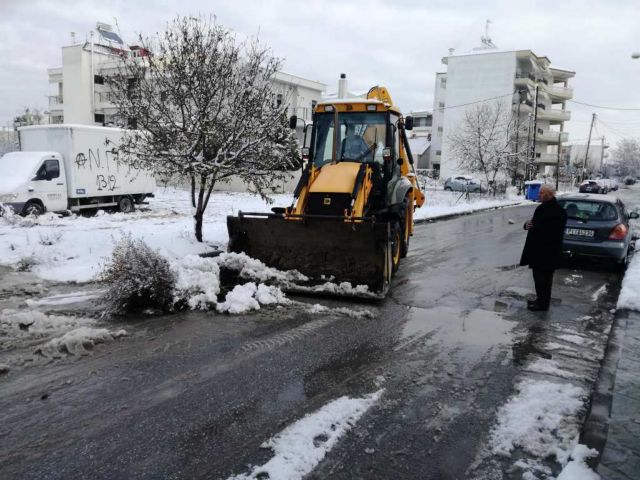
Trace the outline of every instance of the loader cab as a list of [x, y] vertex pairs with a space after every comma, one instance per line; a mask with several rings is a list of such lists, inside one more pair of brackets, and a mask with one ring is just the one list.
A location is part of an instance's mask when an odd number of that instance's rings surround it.
[[309, 152], [309, 160], [317, 169], [329, 163], [350, 162], [376, 164], [388, 179], [397, 172], [397, 160], [400, 156], [399, 149], [398, 126], [399, 115], [390, 111], [380, 102], [364, 102], [355, 104], [319, 105], [314, 116], [313, 127]]

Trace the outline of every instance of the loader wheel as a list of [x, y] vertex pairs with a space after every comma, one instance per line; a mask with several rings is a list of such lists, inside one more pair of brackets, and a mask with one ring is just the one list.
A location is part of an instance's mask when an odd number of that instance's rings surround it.
[[405, 258], [407, 256], [409, 249], [411, 231], [411, 227], [413, 220], [413, 213], [412, 206], [411, 202], [407, 198], [407, 203], [403, 220], [403, 234], [400, 251], [401, 258]]
[[401, 227], [400, 222], [395, 222], [393, 225], [391, 234], [392, 238], [391, 245], [391, 252], [392, 274], [398, 270], [401, 257], [402, 241], [402, 234], [403, 230]]

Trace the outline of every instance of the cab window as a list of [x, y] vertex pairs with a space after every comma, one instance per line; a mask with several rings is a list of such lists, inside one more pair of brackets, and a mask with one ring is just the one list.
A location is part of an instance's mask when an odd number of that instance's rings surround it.
[[49, 180], [54, 179], [59, 177], [60, 175], [59, 160], [51, 159], [44, 162], [38, 171], [36, 175], [36, 180]]

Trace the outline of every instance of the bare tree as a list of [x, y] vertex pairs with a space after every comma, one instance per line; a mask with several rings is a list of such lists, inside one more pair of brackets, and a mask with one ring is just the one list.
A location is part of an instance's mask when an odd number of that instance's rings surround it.
[[640, 175], [640, 142], [638, 139], [630, 138], [625, 138], [618, 141], [616, 147], [612, 153], [612, 158], [616, 171], [619, 176], [635, 176]]
[[517, 177], [526, 161], [527, 151], [526, 145], [527, 135], [527, 122], [519, 119], [511, 112], [510, 105], [505, 102], [496, 102], [492, 104], [483, 103], [475, 105], [467, 109], [461, 122], [457, 129], [447, 138], [451, 151], [458, 158], [458, 167], [469, 172], [481, 174], [488, 185], [494, 185], [499, 174], [502, 173], [513, 179]]
[[215, 185], [234, 176], [240, 177], [252, 191], [268, 199], [268, 190], [274, 182], [285, 177], [285, 170], [297, 167], [297, 146], [286, 120], [286, 101], [280, 106], [275, 104], [270, 79], [279, 67], [279, 60], [271, 56], [269, 50], [255, 41], [240, 42], [228, 31], [210, 19], [177, 17], [153, 41], [140, 38], [142, 45], [137, 56], [124, 56], [119, 72], [108, 80], [112, 90], [112, 100], [118, 107], [120, 117], [133, 128], [127, 131], [118, 152], [121, 160], [152, 171], [164, 179], [179, 177], [190, 179], [196, 239], [201, 242], [203, 217]]

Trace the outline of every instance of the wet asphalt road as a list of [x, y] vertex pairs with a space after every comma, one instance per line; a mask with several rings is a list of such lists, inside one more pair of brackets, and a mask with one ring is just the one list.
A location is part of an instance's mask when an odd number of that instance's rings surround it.
[[[70, 357], [13, 370], [0, 379], [0, 478], [31, 479], [225, 478], [269, 459], [272, 453], [259, 445], [299, 418], [342, 395], [361, 396], [385, 387], [383, 399], [372, 408], [307, 478], [453, 479], [472, 478], [511, 478], [505, 461], [480, 455], [497, 409], [513, 392], [514, 380], [532, 354], [548, 358], [539, 345], [554, 340], [566, 328], [593, 334], [604, 346], [621, 276], [608, 269], [565, 269], [557, 271], [551, 312], [527, 312], [525, 295], [534, 289], [529, 269], [516, 268], [524, 241], [523, 222], [533, 213], [532, 205], [487, 212], [419, 226], [387, 300], [375, 304], [336, 300], [298, 298], [303, 302], [372, 310], [374, 318], [358, 319], [340, 315], [311, 314], [300, 304], [240, 317], [195, 313], [143, 320], [125, 326], [131, 337], [121, 341], [98, 346], [90, 357]], [[593, 384], [598, 366], [576, 362]], [[606, 284], [606, 293], [593, 301], [593, 293]]]

